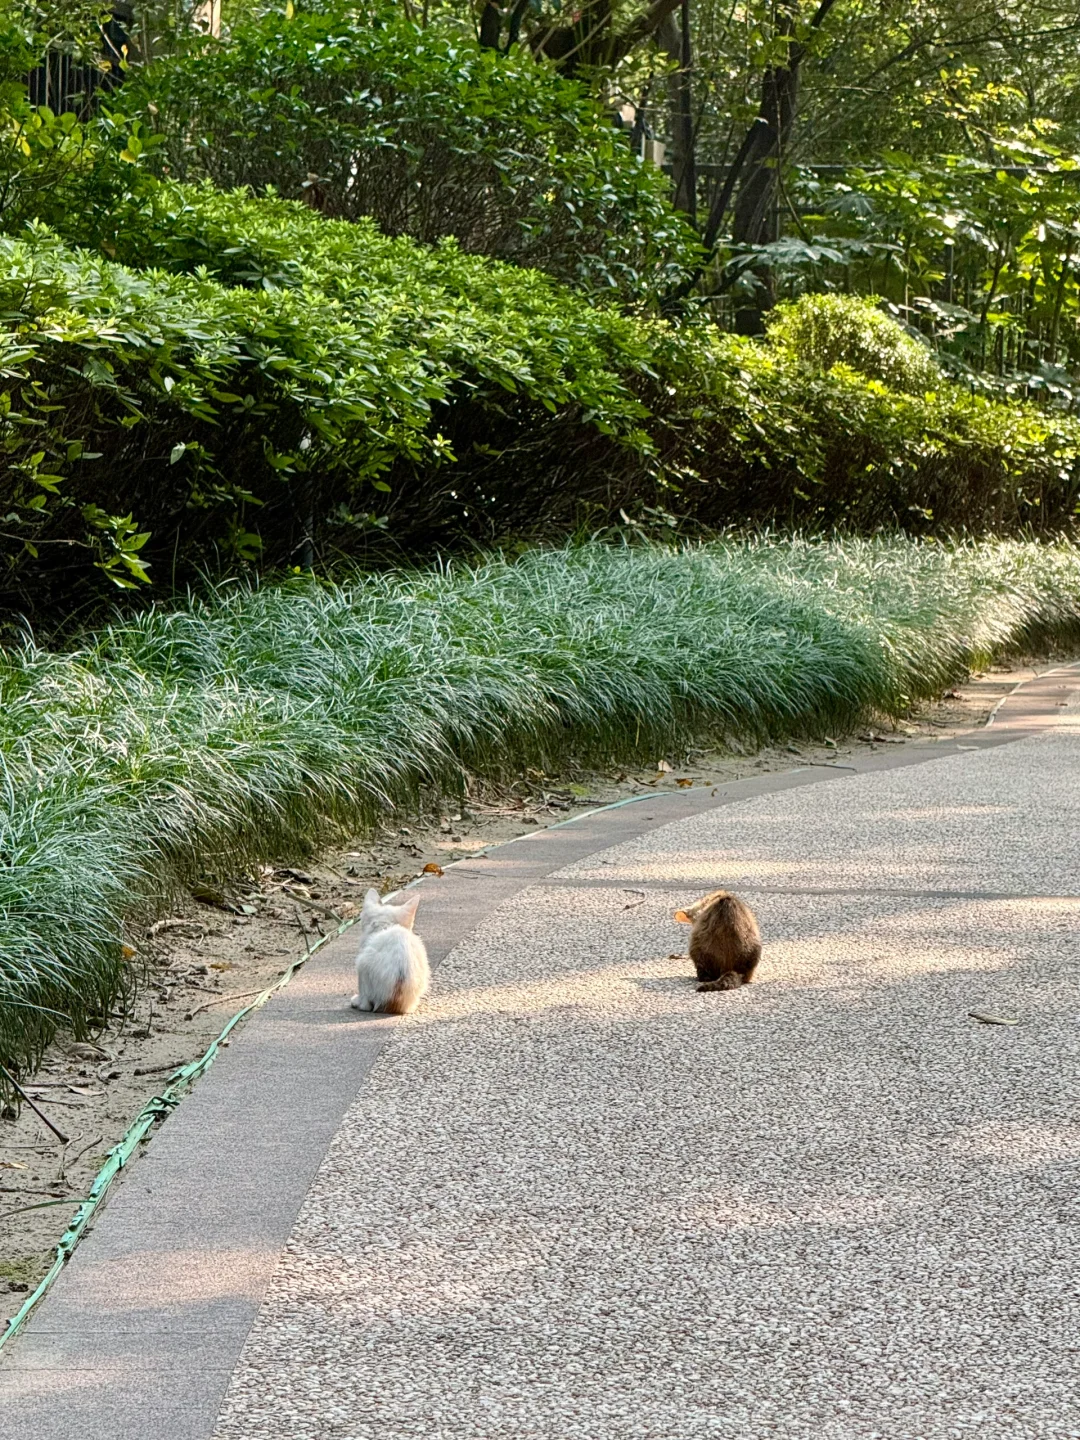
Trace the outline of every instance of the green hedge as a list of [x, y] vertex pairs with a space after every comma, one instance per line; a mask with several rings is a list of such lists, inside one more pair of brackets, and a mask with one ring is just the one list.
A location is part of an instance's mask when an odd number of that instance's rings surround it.
[[[829, 529], [1056, 533], [1074, 524], [1080, 480], [1080, 423], [1026, 406], [992, 404], [946, 382], [917, 395], [792, 347], [724, 336], [702, 321], [678, 325], [593, 303], [536, 272], [376, 233], [369, 222], [326, 221], [298, 203], [145, 181], [95, 235], [98, 253], [73, 248], [39, 226], [21, 239], [0, 239], [0, 517], [8, 602], [31, 606], [104, 570], [113, 579], [137, 584], [144, 569], [168, 582], [241, 565], [330, 564], [336, 557], [481, 543], [667, 514], [710, 526], [755, 522]], [[876, 355], [883, 317], [866, 313]]]
[[[444, 421], [457, 409], [468, 411], [487, 439], [533, 437], [541, 464], [558, 428], [587, 438], [604, 452], [622, 445], [642, 456], [649, 445], [639, 426], [645, 412], [623, 377], [647, 361], [647, 347], [624, 317], [588, 307], [538, 274], [461, 255], [451, 241], [433, 249], [378, 236], [370, 225], [320, 222], [300, 205], [170, 190], [162, 192], [107, 249], [141, 248], [139, 269], [69, 248], [40, 227], [25, 240], [0, 239], [0, 370], [0, 504], [7, 513], [2, 542], [12, 586], [32, 598], [32, 584], [52, 574], [66, 584], [82, 555], [120, 580], [138, 578], [142, 564], [219, 567], [262, 555], [269, 564], [296, 560], [314, 519], [321, 560], [384, 524], [388, 480], [421, 503], [425, 485], [436, 495], [455, 468]], [[182, 252], [206, 247], [218, 256], [226, 284]]]
[[[824, 370], [815, 356], [805, 360], [788, 347], [684, 327], [662, 336], [656, 363], [675, 392], [656, 401], [649, 431], [658, 436], [659, 464], [678, 486], [678, 508], [710, 526], [750, 521], [815, 530], [873, 531], [898, 528], [917, 534], [1055, 534], [1074, 530], [1080, 510], [1080, 420], [1030, 405], [995, 403], [941, 378], [933, 389], [911, 395], [840, 361]], [[855, 357], [877, 348], [879, 314], [860, 301], [873, 319], [873, 333], [854, 347]]]
[[242, 186], [306, 201], [329, 218], [371, 218], [384, 233], [433, 243], [452, 235], [466, 253], [481, 253], [539, 269], [589, 291], [653, 296], [677, 285], [698, 253], [695, 233], [669, 201], [667, 181], [657, 168], [642, 163], [586, 86], [559, 76], [524, 50], [502, 55], [477, 47], [471, 26], [439, 13], [422, 29], [393, 5], [306, 2], [288, 19], [280, 12], [230, 19], [227, 41], [188, 33], [173, 54], [129, 75], [122, 98], [123, 108], [163, 138], [154, 163], [180, 180], [210, 180], [223, 191]]

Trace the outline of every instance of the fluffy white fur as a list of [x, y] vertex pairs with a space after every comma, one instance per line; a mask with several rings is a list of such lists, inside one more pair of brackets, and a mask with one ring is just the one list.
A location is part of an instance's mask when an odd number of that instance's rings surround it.
[[403, 1015], [414, 1010], [428, 989], [430, 973], [426, 950], [422, 940], [412, 931], [419, 898], [418, 894], [399, 904], [391, 903], [393, 895], [383, 902], [374, 889], [370, 889], [364, 899], [360, 923], [360, 945], [356, 961], [358, 993], [351, 1000], [352, 1007], [362, 1011], [378, 1011]]

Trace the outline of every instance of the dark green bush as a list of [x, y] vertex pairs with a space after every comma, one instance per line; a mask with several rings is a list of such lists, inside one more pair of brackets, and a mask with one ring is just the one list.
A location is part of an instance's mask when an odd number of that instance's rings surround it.
[[[138, 269], [68, 248], [40, 226], [24, 240], [0, 239], [0, 371], [0, 505], [10, 593], [49, 572], [67, 585], [85, 548], [115, 581], [138, 581], [147, 562], [175, 576], [259, 557], [271, 564], [329, 558], [327, 546], [356, 550], [358, 537], [385, 522], [385, 494], [395, 488], [446, 529], [445, 502], [465, 527], [471, 519], [453, 494], [454, 455], [444, 422], [464, 410], [475, 435], [465, 465], [490, 472], [496, 487], [560, 467], [560, 451], [570, 440], [602, 457], [623, 446], [642, 458], [650, 446], [626, 377], [648, 361], [648, 345], [625, 316], [582, 304], [541, 275], [462, 255], [450, 240], [432, 250], [377, 235], [370, 225], [324, 222], [299, 205], [162, 188], [107, 245], [142, 262]], [[207, 248], [220, 254], [225, 283], [174, 252]]]
[[343, 554], [394, 555], [609, 524], [658, 510], [708, 526], [764, 522], [823, 529], [1055, 533], [1074, 524], [1080, 483], [1080, 422], [1027, 407], [986, 402], [944, 381], [928, 394], [906, 394], [839, 364], [826, 371], [775, 347], [592, 304], [540, 274], [463, 254], [452, 241], [433, 248], [379, 235], [370, 223], [328, 222], [298, 203], [146, 181], [96, 237], [116, 261], [73, 249], [42, 228], [0, 243], [0, 370], [0, 511], [8, 603], [36, 604], [102, 566], [111, 578], [137, 584], [145, 568], [167, 582], [244, 565], [327, 564]]
[[304, 200], [327, 216], [353, 220], [370, 216], [384, 233], [433, 242], [452, 235], [467, 253], [482, 253], [546, 271], [575, 286], [634, 295], [664, 292], [680, 279], [695, 250], [694, 234], [667, 200], [667, 182], [656, 168], [641, 163], [587, 90], [524, 53], [501, 57], [478, 47], [472, 35], [450, 20], [419, 29], [394, 6], [357, 7], [338, 3], [313, 12], [309, 5], [288, 20], [279, 12], [233, 23], [226, 43], [192, 34], [175, 54], [132, 76], [124, 91], [123, 106], [165, 137], [162, 157], [176, 178], [212, 180], [222, 190], [242, 186]]

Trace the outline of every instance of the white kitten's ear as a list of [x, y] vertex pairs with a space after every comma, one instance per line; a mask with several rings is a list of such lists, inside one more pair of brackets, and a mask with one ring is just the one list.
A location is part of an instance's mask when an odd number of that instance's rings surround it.
[[364, 907], [370, 909], [380, 904], [380, 897], [377, 891], [373, 888], [369, 888], [364, 897], [363, 903]]
[[420, 898], [419, 894], [415, 894], [397, 907], [397, 923], [407, 928], [412, 928]]
[[675, 910], [673, 918], [678, 922], [685, 923], [692, 923], [692, 916], [683, 909]]

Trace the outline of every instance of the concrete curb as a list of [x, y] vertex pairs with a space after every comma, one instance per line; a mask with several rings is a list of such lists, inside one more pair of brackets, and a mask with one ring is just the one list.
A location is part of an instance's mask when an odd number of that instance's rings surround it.
[[[238, 1356], [313, 1177], [357, 1092], [396, 1028], [393, 1019], [363, 1019], [347, 1009], [354, 939], [347, 934], [326, 947], [275, 1000], [259, 1013], [159, 1132], [8, 1355], [0, 1373], [5, 1440], [209, 1440]], [[522, 890], [587, 857], [683, 818], [761, 795], [954, 757], [964, 751], [996, 747], [1053, 728], [1058, 712], [1080, 685], [1080, 665], [1041, 675], [1005, 698], [988, 728], [950, 741], [870, 751], [847, 765], [804, 767], [691, 791], [649, 796], [573, 819], [450, 867], [443, 877], [423, 880], [422, 928], [434, 964], [442, 960], [487, 916]]]

